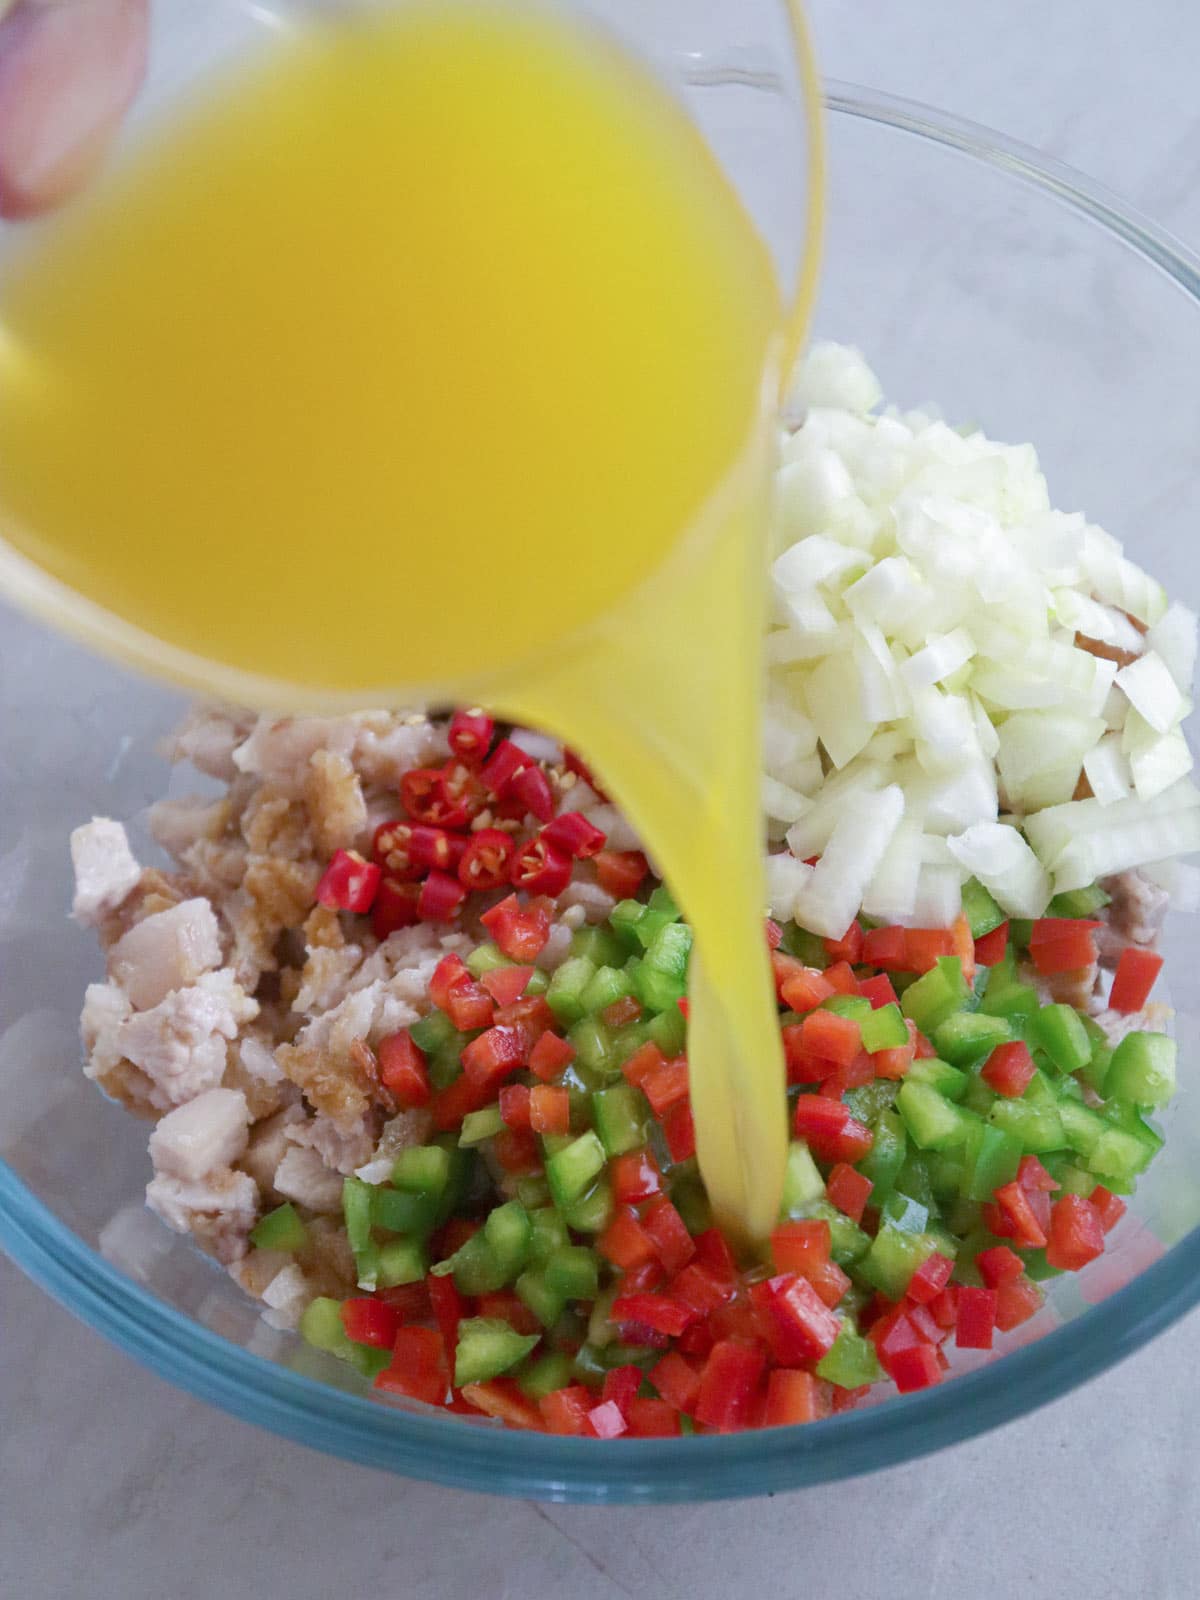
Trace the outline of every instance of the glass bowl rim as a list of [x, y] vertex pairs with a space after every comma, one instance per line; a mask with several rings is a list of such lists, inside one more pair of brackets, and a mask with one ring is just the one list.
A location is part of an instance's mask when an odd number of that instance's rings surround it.
[[[337, 1456], [412, 1477], [477, 1491], [586, 1503], [647, 1503], [743, 1497], [798, 1488], [891, 1466], [979, 1434], [1057, 1399], [1124, 1358], [1200, 1302], [1200, 1228], [1194, 1229], [1120, 1291], [1047, 1335], [945, 1385], [803, 1426], [721, 1436], [606, 1442], [531, 1434], [397, 1410], [294, 1372], [225, 1339], [162, 1301], [109, 1264], [54, 1214], [0, 1160], [0, 1245], [22, 1270], [72, 1313], [174, 1385], [276, 1433]], [[1200, 305], [1200, 257], [1105, 188], [1060, 162], [979, 124], [862, 86], [826, 79], [823, 98], [830, 113], [891, 128], [973, 158], [1064, 204], [1125, 244]]]

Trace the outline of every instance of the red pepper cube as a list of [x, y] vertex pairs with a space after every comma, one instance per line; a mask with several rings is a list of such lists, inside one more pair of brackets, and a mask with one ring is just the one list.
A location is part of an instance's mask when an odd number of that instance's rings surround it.
[[934, 1316], [928, 1306], [915, 1303], [906, 1297], [904, 1304], [905, 1313], [914, 1329], [922, 1340], [933, 1345], [939, 1345], [946, 1339], [948, 1332]]
[[690, 1414], [695, 1406], [700, 1391], [700, 1371], [676, 1350], [665, 1355], [650, 1371], [649, 1378], [664, 1400], [676, 1410]]
[[1038, 1192], [1028, 1192], [1015, 1181], [996, 1189], [994, 1197], [995, 1203], [1008, 1220], [1011, 1228], [1011, 1235], [1020, 1247], [1041, 1248], [1047, 1245], [1047, 1236], [1035, 1208], [1035, 1196]]
[[769, 1372], [762, 1425], [769, 1427], [802, 1424], [829, 1416], [832, 1410], [830, 1387], [810, 1372], [796, 1369], [777, 1368]]
[[508, 786], [508, 794], [523, 807], [525, 812], [541, 823], [549, 823], [555, 814], [555, 797], [546, 773], [539, 765], [531, 764], [523, 769], [514, 776]]
[[1151, 951], [1130, 945], [1121, 952], [1109, 997], [1109, 1005], [1112, 1010], [1127, 1014], [1137, 1013], [1144, 1008], [1163, 965], [1163, 957]]
[[467, 973], [452, 984], [446, 1002], [445, 1010], [455, 1028], [462, 1032], [468, 1032], [491, 1026], [494, 1016], [494, 1003], [489, 993]]
[[412, 1040], [407, 1028], [381, 1039], [375, 1049], [381, 1084], [393, 1095], [400, 1109], [407, 1110], [428, 1104], [432, 1093], [424, 1055]]
[[853, 1117], [848, 1108], [839, 1100], [820, 1095], [802, 1095], [796, 1100], [793, 1113], [793, 1126], [797, 1137], [804, 1139], [818, 1160], [854, 1164], [869, 1152], [874, 1142], [870, 1129]]
[[429, 981], [429, 994], [434, 1005], [444, 1012], [448, 1011], [450, 994], [454, 985], [464, 979], [471, 980], [471, 975], [459, 955], [455, 953], [448, 953], [438, 962]]
[[520, 1028], [527, 1037], [530, 1050], [533, 1044], [545, 1032], [557, 1026], [557, 1018], [543, 995], [524, 995], [511, 1004], [496, 1011], [495, 1022], [499, 1025]]
[[929, 1344], [907, 1314], [905, 1306], [901, 1304], [893, 1307], [878, 1318], [870, 1327], [868, 1336], [874, 1344], [881, 1364], [888, 1375], [892, 1375], [894, 1361], [905, 1350]]
[[567, 1436], [579, 1436], [590, 1435], [592, 1431], [588, 1419], [588, 1414], [594, 1403], [594, 1396], [585, 1386], [576, 1384], [552, 1392], [539, 1398], [538, 1407], [546, 1431], [554, 1435]]
[[1030, 957], [1038, 973], [1044, 976], [1089, 968], [1096, 961], [1097, 955], [1093, 933], [1101, 924], [1073, 918], [1044, 918], [1034, 922], [1029, 945]]
[[661, 1124], [663, 1134], [672, 1163], [677, 1165], [690, 1160], [695, 1156], [697, 1147], [694, 1120], [690, 1104], [680, 1103], [671, 1108], [662, 1119]]
[[550, 933], [550, 916], [544, 908], [532, 906], [523, 908], [515, 895], [510, 896], [485, 912], [480, 919], [500, 949], [509, 959], [519, 963], [533, 961], [545, 946]]
[[666, 1280], [666, 1272], [661, 1263], [655, 1258], [622, 1272], [617, 1285], [617, 1292], [622, 1295], [628, 1295], [652, 1292], [662, 1286]]
[[928, 1309], [930, 1314], [941, 1329], [948, 1332], [957, 1323], [960, 1290], [958, 1286], [951, 1284], [941, 1291], [929, 1304]]
[[556, 897], [565, 890], [572, 877], [572, 858], [540, 834], [525, 843], [517, 852], [510, 867], [510, 882], [517, 888], [532, 894]]
[[576, 859], [589, 859], [595, 857], [605, 846], [608, 837], [579, 811], [564, 811], [548, 823], [542, 831], [542, 837]]
[[564, 1134], [570, 1132], [570, 1099], [568, 1091], [565, 1087], [538, 1083], [530, 1092], [530, 1127], [534, 1133], [545, 1135]]
[[825, 1265], [830, 1259], [832, 1241], [830, 1223], [823, 1219], [803, 1219], [782, 1224], [773, 1231], [770, 1237], [771, 1257], [777, 1273], [794, 1273], [807, 1277], [812, 1271]]
[[943, 1369], [936, 1350], [927, 1343], [899, 1351], [894, 1358], [890, 1374], [900, 1394], [913, 1392], [941, 1382]]
[[476, 1302], [476, 1313], [479, 1317], [505, 1321], [517, 1332], [523, 1335], [542, 1332], [541, 1325], [537, 1317], [511, 1289], [502, 1289], [478, 1295]]
[[793, 1274], [783, 1274], [768, 1281], [767, 1309], [772, 1320], [774, 1342], [784, 1362], [800, 1364], [818, 1361], [831, 1349], [840, 1329], [840, 1322], [806, 1279]]
[[414, 882], [405, 882], [388, 873], [381, 881], [372, 912], [372, 930], [376, 938], [381, 942], [400, 929], [416, 925], [420, 920], [418, 906], [421, 886]]
[[719, 1277], [702, 1264], [692, 1261], [671, 1280], [669, 1291], [673, 1298], [690, 1307], [703, 1317], [726, 1303], [735, 1293], [734, 1285]]
[[620, 1408], [612, 1400], [593, 1407], [588, 1414], [592, 1431], [598, 1438], [609, 1439], [619, 1437], [627, 1431], [628, 1424]]
[[375, 1377], [375, 1388], [432, 1404], [444, 1402], [449, 1386], [449, 1372], [442, 1335], [435, 1329], [402, 1326], [396, 1331], [391, 1365]]
[[507, 1085], [500, 1088], [498, 1098], [500, 1115], [506, 1126], [515, 1129], [529, 1128], [531, 1124], [531, 1091], [527, 1085]]
[[1018, 1278], [1006, 1280], [996, 1286], [997, 1303], [996, 1326], [1001, 1332], [1007, 1332], [1029, 1320], [1041, 1307], [1043, 1300], [1042, 1293], [1038, 1285], [1023, 1275]]
[[623, 996], [602, 1009], [599, 1016], [606, 1027], [615, 1030], [640, 1021], [643, 1015], [641, 1004], [632, 996]]
[[914, 1058], [915, 1046], [911, 1042], [907, 1045], [884, 1048], [873, 1053], [870, 1057], [875, 1078], [894, 1080], [903, 1079], [907, 1074]]
[[805, 1013], [813, 1011], [836, 992], [820, 970], [799, 965], [798, 970], [790, 973], [779, 987], [779, 994], [783, 1003], [796, 1013]]
[[992, 1350], [997, 1312], [997, 1294], [995, 1289], [960, 1286], [958, 1293], [958, 1306], [955, 1338], [958, 1348]]
[[889, 1004], [897, 1003], [898, 998], [890, 979], [886, 973], [880, 973], [868, 979], [859, 979], [859, 995], [869, 1000], [873, 1009], [880, 1009]]
[[652, 1243], [656, 1254], [670, 1275], [676, 1273], [696, 1255], [696, 1246], [675, 1206], [664, 1196], [658, 1196], [645, 1205], [640, 1224]]
[[689, 1088], [687, 1059], [681, 1056], [665, 1062], [654, 1070], [641, 1077], [640, 1086], [657, 1118], [661, 1119], [671, 1107], [687, 1099]]
[[837, 1306], [851, 1286], [851, 1281], [849, 1277], [836, 1262], [831, 1260], [818, 1267], [814, 1267], [806, 1277], [824, 1304], [832, 1308]]
[[778, 949], [782, 939], [782, 926], [768, 917], [765, 921], [765, 928], [768, 950], [772, 952]]
[[1016, 1180], [1020, 1187], [1028, 1192], [1053, 1193], [1061, 1187], [1035, 1155], [1026, 1155], [1020, 1160]]
[[929, 1256], [913, 1274], [905, 1291], [907, 1298], [921, 1306], [926, 1305], [944, 1290], [949, 1281], [954, 1268], [954, 1260], [935, 1252]]
[[845, 961], [852, 964], [860, 962], [864, 959], [863, 949], [864, 943], [863, 930], [855, 920], [840, 939], [827, 938], [823, 940], [825, 950], [831, 961]]
[[671, 1336], [677, 1336], [699, 1317], [693, 1308], [664, 1294], [637, 1293], [618, 1296], [611, 1305], [610, 1320], [619, 1326], [634, 1324]]
[[933, 969], [938, 959], [951, 956], [955, 953], [953, 932], [949, 929], [905, 929], [904, 934], [904, 952], [902, 969], [922, 974]]
[[617, 1156], [610, 1162], [609, 1169], [613, 1190], [614, 1199], [618, 1205], [637, 1204], [661, 1192], [662, 1176], [652, 1154], [645, 1148]]
[[677, 1413], [666, 1401], [650, 1397], [633, 1397], [626, 1410], [629, 1437], [638, 1438], [670, 1437], [679, 1435], [681, 1430]]
[[1033, 1077], [1035, 1066], [1028, 1048], [1022, 1041], [1001, 1044], [993, 1049], [981, 1070], [981, 1077], [996, 1093], [1009, 1098], [1021, 1098]]
[[574, 1058], [575, 1048], [565, 1039], [551, 1031], [545, 1031], [536, 1041], [531, 1051], [528, 1064], [530, 1071], [544, 1082], [548, 1082], [559, 1077]]
[[752, 1402], [764, 1370], [766, 1359], [761, 1347], [743, 1340], [727, 1339], [713, 1346], [703, 1370], [694, 1414], [697, 1421], [720, 1432], [733, 1431], [746, 1425]]
[[482, 974], [479, 982], [499, 1007], [512, 1006], [523, 996], [535, 969], [531, 966], [498, 967]]
[[839, 961], [825, 969], [824, 976], [836, 993], [853, 996], [859, 993], [858, 981], [851, 965], [845, 961]]
[[1088, 1201], [1099, 1218], [1102, 1227], [1105, 1233], [1111, 1230], [1124, 1215], [1127, 1209], [1125, 1201], [1101, 1185], [1097, 1185], [1088, 1197]]
[[1002, 960], [1007, 950], [1009, 934], [1009, 923], [1005, 921], [992, 931], [974, 941], [974, 951], [976, 965], [992, 967]]
[[1089, 1201], [1076, 1194], [1065, 1194], [1054, 1203], [1051, 1213], [1049, 1236], [1046, 1245], [1046, 1259], [1051, 1266], [1070, 1271], [1079, 1270], [1102, 1253], [1105, 1246], [1104, 1229], [1099, 1215]]
[[597, 1248], [602, 1256], [624, 1272], [658, 1258], [655, 1242], [646, 1231], [632, 1207], [618, 1207], [611, 1221], [597, 1239]]
[[831, 1170], [826, 1186], [827, 1197], [834, 1206], [856, 1223], [860, 1223], [873, 1187], [872, 1182], [853, 1167], [840, 1161]]
[[629, 1403], [637, 1394], [643, 1379], [643, 1374], [640, 1368], [631, 1363], [608, 1369], [605, 1375], [601, 1392], [603, 1401], [615, 1403], [623, 1416], [627, 1416]]
[[859, 1025], [853, 1018], [842, 1016], [830, 1011], [816, 1010], [806, 1016], [801, 1025], [804, 1047], [809, 1055], [837, 1066], [849, 1066], [861, 1050], [861, 1035]]
[[428, 1101], [435, 1129], [444, 1132], [457, 1128], [468, 1113], [482, 1107], [489, 1097], [489, 1087], [477, 1085], [464, 1072], [446, 1088], [436, 1091]]
[[657, 1045], [647, 1042], [630, 1055], [623, 1064], [621, 1070], [627, 1082], [635, 1087], [642, 1088], [646, 1080], [666, 1067], [667, 1059]]
[[600, 888], [618, 899], [632, 898], [637, 893], [649, 870], [646, 857], [639, 851], [619, 852], [600, 850], [593, 859]]
[[520, 1129], [504, 1127], [495, 1135], [492, 1145], [492, 1152], [496, 1160], [505, 1171], [512, 1174], [523, 1174], [538, 1170], [542, 1164], [537, 1139], [531, 1129]]
[[348, 1298], [342, 1302], [339, 1313], [342, 1326], [348, 1338], [356, 1343], [377, 1348], [392, 1349], [401, 1321], [399, 1313], [394, 1307], [374, 1298], [356, 1298]]
[[987, 1287], [993, 1288], [1020, 1277], [1024, 1271], [1024, 1265], [1020, 1257], [1007, 1246], [999, 1245], [981, 1251], [976, 1258], [976, 1265]]
[[524, 1395], [515, 1381], [501, 1377], [489, 1381], [465, 1385], [461, 1392], [462, 1396], [475, 1410], [504, 1422], [507, 1426], [527, 1431], [541, 1431], [542, 1421], [541, 1415], [535, 1404]]
[[318, 903], [330, 909], [361, 913], [370, 911], [374, 903], [382, 877], [382, 869], [378, 864], [366, 861], [358, 852], [338, 849], [335, 853], [317, 885], [315, 897]]
[[519, 1027], [498, 1025], [490, 1028], [465, 1047], [460, 1057], [465, 1077], [479, 1089], [489, 1091], [522, 1065], [529, 1055], [528, 1039]]
[[443, 1339], [446, 1352], [452, 1361], [457, 1344], [459, 1322], [465, 1313], [464, 1302], [451, 1277], [447, 1276], [436, 1276], [430, 1273], [425, 1280], [426, 1289], [433, 1315]]
[[696, 1258], [716, 1276], [730, 1283], [734, 1283], [738, 1275], [737, 1264], [727, 1240], [718, 1228], [711, 1227], [694, 1236]]
[[906, 930], [898, 925], [866, 930], [864, 935], [861, 961], [888, 970], [903, 970], [905, 961], [905, 946]]

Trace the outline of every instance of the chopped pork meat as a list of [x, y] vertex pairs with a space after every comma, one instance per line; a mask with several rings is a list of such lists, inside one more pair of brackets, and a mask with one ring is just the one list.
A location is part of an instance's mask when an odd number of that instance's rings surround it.
[[1140, 870], [1133, 869], [1103, 880], [1101, 887], [1112, 897], [1096, 939], [1104, 966], [1115, 966], [1123, 950], [1130, 945], [1153, 948], [1157, 942], [1169, 907], [1169, 894]]
[[229, 1169], [244, 1154], [248, 1143], [250, 1115], [245, 1096], [228, 1088], [213, 1088], [163, 1116], [150, 1136], [149, 1149], [156, 1173], [195, 1183], [216, 1169]]
[[115, 911], [139, 880], [141, 869], [131, 850], [124, 827], [120, 823], [104, 818], [97, 818], [74, 830], [70, 841], [75, 880], [72, 916], [83, 925], [95, 927], [107, 913]]
[[144, 918], [120, 938], [109, 951], [109, 970], [114, 982], [124, 989], [135, 1009], [144, 1011], [155, 1007], [173, 991], [191, 986], [204, 974], [221, 965], [222, 952], [218, 921], [207, 899], [193, 898]]

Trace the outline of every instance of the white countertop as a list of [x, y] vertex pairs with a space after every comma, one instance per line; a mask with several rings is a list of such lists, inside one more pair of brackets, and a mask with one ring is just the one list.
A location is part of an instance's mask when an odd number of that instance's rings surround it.
[[[139, 1369], [67, 1316], [0, 1259], [0, 1594], [31, 1600], [243, 1600], [330, 1600], [334, 1596], [394, 1594], [408, 1600], [605, 1600], [618, 1595], [696, 1600], [753, 1593], [838, 1595], [850, 1600], [929, 1595], [1006, 1600], [1021, 1592], [1077, 1600], [1181, 1600], [1200, 1591], [1200, 1393], [1191, 1341], [1200, 1337], [1197, 1313], [1112, 1373], [1026, 1420], [940, 1455], [856, 1482], [745, 1504], [610, 1511], [506, 1502], [405, 1482], [309, 1453], [202, 1406]], [[918, 0], [808, 0], [824, 71], [943, 106], [1036, 144], [1109, 184], [1193, 244], [1200, 243], [1200, 116], [1194, 91], [1200, 20], [1195, 0], [1152, 0], [1138, 10], [1111, 0]]]

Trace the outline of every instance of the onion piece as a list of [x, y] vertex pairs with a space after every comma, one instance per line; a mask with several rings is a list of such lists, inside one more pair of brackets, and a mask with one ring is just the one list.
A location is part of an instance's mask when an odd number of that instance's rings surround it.
[[858, 792], [847, 801], [819, 861], [796, 894], [793, 916], [806, 928], [825, 937], [841, 938], [860, 909], [864, 892], [875, 873], [904, 813], [904, 792], [894, 783], [873, 794]]
[[984, 822], [971, 827], [958, 836], [947, 840], [950, 851], [969, 876], [973, 876], [991, 893], [1003, 910], [1014, 916], [1032, 918], [1041, 916], [1049, 902], [1051, 891], [1049, 875], [1017, 828], [997, 822]]

